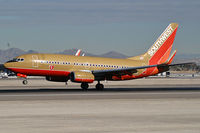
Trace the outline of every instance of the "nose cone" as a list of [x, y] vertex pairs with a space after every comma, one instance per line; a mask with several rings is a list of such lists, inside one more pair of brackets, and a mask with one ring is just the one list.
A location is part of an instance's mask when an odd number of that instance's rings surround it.
[[13, 66], [12, 63], [4, 63], [4, 67], [7, 68], [9, 68]]

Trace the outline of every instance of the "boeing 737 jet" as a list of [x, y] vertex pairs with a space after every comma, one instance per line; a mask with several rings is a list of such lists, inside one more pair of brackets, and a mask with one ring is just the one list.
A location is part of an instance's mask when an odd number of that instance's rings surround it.
[[70, 80], [77, 83], [81, 83], [81, 89], [87, 90], [89, 86], [89, 83], [92, 83], [97, 80], [96, 89], [101, 90], [104, 88], [104, 85], [99, 82], [104, 80], [111, 81], [128, 80], [140, 78], [158, 74], [169, 70], [169, 66], [173, 65], [171, 63], [177, 51], [175, 51], [170, 55], [173, 43], [176, 33], [179, 24], [171, 23], [160, 36], [155, 42], [148, 50], [147, 52], [141, 55], [124, 59], [105, 58], [97, 57], [82, 56], [53, 54], [27, 54], [19, 56], [5, 63], [4, 66], [8, 69], [16, 73], [18, 77], [24, 77], [23, 84], [27, 84], [27, 76], [45, 76], [48, 81], [62, 82], [66, 82]]

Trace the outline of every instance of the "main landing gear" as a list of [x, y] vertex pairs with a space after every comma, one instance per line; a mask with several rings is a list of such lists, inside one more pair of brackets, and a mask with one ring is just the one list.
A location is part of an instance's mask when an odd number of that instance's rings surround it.
[[99, 90], [103, 90], [104, 89], [104, 85], [100, 83], [100, 81], [98, 81], [98, 83], [96, 85], [96, 89]]
[[[101, 81], [98, 81], [98, 82], [95, 87], [96, 87], [96, 90], [103, 90], [104, 89], [104, 85], [99, 82]], [[87, 85], [89, 84], [84, 82], [82, 83], [81, 84], [81, 88], [84, 90], [88, 90], [89, 85]]]

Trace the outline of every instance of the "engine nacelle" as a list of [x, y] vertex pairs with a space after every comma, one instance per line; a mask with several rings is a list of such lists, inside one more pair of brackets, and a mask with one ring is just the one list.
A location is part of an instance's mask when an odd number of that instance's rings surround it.
[[90, 72], [76, 71], [77, 72], [72, 72], [71, 75], [71, 80], [72, 82], [83, 83], [81, 82], [89, 83], [93, 83], [94, 79], [94, 75]]
[[68, 78], [66, 77], [52, 76], [46, 76], [46, 80], [48, 81], [61, 82], [67, 82], [68, 80]]

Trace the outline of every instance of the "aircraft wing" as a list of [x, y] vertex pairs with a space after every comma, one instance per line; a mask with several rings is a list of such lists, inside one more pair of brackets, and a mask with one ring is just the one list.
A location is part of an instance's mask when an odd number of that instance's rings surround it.
[[170, 64], [161, 64], [151, 65], [143, 66], [131, 67], [127, 68], [115, 69], [99, 70], [93, 70], [92, 73], [96, 76], [102, 76], [110, 74], [112, 75], [112, 74], [116, 75], [120, 75], [129, 74], [137, 73], [138, 69], [143, 69], [155, 67], [160, 68], [169, 68], [171, 66], [185, 65], [190, 64], [194, 64], [194, 62], [188, 62], [190, 63], [186, 63]]
[[96, 77], [96, 75], [100, 75], [115, 74], [119, 74], [120, 75], [133, 73], [137, 73], [137, 69], [142, 69], [156, 67], [160, 66], [158, 65], [149, 65], [147, 66], [143, 66], [131, 67], [127, 68], [115, 69], [99, 70], [93, 70], [92, 72]]

